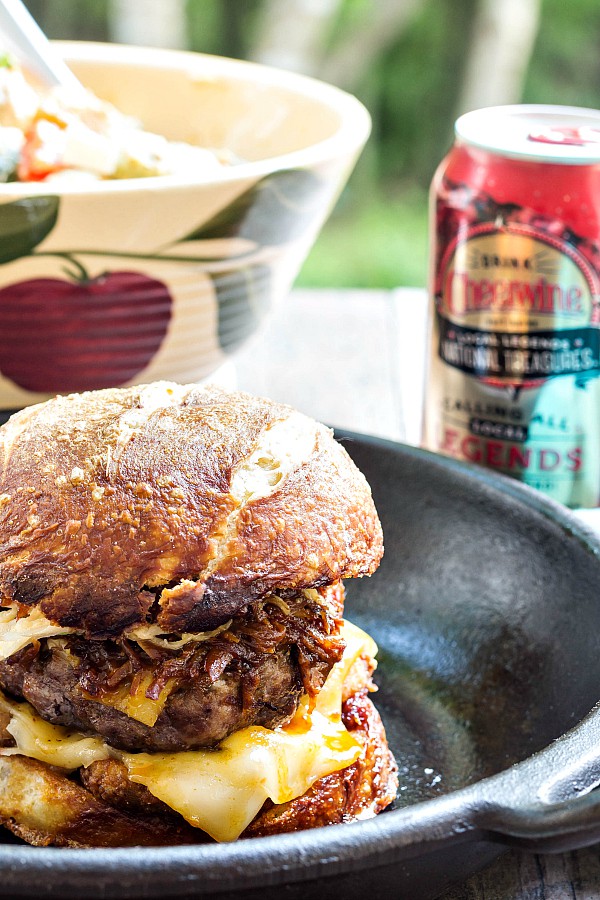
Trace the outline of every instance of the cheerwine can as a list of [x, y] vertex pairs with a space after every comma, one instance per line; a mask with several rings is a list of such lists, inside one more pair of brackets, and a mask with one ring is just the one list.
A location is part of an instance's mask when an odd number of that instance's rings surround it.
[[431, 194], [431, 339], [424, 416], [423, 444], [432, 450], [494, 469], [514, 477], [572, 507], [600, 506], [600, 111], [567, 107], [518, 105], [477, 110], [457, 119], [455, 144], [434, 175]]

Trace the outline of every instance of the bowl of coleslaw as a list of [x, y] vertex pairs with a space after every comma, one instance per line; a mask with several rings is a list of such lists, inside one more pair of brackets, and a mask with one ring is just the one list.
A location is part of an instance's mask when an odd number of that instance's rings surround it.
[[286, 294], [347, 179], [370, 131], [369, 114], [357, 99], [332, 86], [307, 77], [248, 62], [187, 52], [102, 44], [60, 42], [61, 52], [90, 94], [69, 98], [43, 95], [33, 83], [15, 84], [22, 76], [9, 61], [0, 64], [0, 410], [16, 409], [61, 393], [161, 380], [198, 381], [211, 375], [253, 335]]

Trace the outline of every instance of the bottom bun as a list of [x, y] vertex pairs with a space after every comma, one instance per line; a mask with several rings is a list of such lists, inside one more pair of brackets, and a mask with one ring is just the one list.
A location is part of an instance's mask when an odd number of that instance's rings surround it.
[[361, 755], [352, 765], [320, 779], [303, 795], [285, 804], [273, 805], [268, 801], [255, 819], [245, 830], [243, 837], [270, 835], [373, 817], [385, 809], [395, 798], [398, 784], [396, 763], [387, 743], [384, 727], [378, 712], [364, 690], [353, 695], [342, 704], [342, 719], [346, 728], [362, 746]]
[[[160, 846], [211, 841], [204, 832], [190, 825], [144, 787], [129, 780], [124, 764], [114, 759], [98, 760], [69, 778], [59, 770], [27, 756], [0, 756], [0, 823], [18, 837], [35, 846], [90, 847]], [[287, 803], [275, 805], [268, 801], [243, 833], [242, 838], [290, 832], [375, 816], [394, 800], [397, 787], [397, 766], [388, 747], [382, 722], [366, 691], [362, 688], [343, 702], [342, 717], [345, 727], [362, 746], [361, 755], [351, 766], [317, 780], [305, 794]]]

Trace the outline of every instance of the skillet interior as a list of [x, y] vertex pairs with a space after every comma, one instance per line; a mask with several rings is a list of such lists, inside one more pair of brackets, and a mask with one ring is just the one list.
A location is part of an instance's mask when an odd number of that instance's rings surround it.
[[399, 807], [455, 790], [523, 760], [576, 724], [597, 702], [600, 691], [600, 657], [597, 650], [600, 621], [600, 565], [589, 549], [535, 505], [536, 494], [513, 493], [513, 483], [504, 480], [505, 491], [482, 470], [470, 470], [426, 453], [383, 443], [362, 443], [350, 439], [343, 442], [369, 480], [383, 525], [386, 550], [379, 572], [370, 580], [355, 581], [348, 589], [347, 614], [373, 635], [379, 645], [378, 694], [374, 699], [383, 716], [400, 769]]

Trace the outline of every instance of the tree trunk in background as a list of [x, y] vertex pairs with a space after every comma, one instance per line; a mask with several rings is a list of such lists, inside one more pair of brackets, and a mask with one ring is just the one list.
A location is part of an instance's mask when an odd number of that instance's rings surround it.
[[462, 89], [459, 97], [457, 115], [470, 110], [488, 106], [515, 103], [521, 100], [524, 81], [539, 27], [541, 0], [480, 0], [472, 34], [471, 46], [465, 71]]
[[120, 43], [169, 48], [183, 48], [187, 46], [186, 11], [186, 0], [132, 0], [109, 0], [108, 9], [110, 33], [110, 39]]
[[331, 23], [343, 0], [264, 0], [260, 13], [255, 44], [250, 55], [253, 60], [278, 67], [313, 75], [318, 73], [324, 49], [325, 38], [328, 36]]
[[410, 23], [415, 15], [424, 7], [428, 0], [372, 0], [370, 8], [365, 8], [363, 19], [337, 42], [321, 66], [318, 74], [325, 80], [351, 91], [356, 89], [375, 60], [391, 46], [396, 43], [404, 30]]
[[394, 43], [415, 14], [423, 7], [428, 0], [370, 0], [364, 7], [362, 16], [351, 29], [337, 36], [332, 49], [325, 49], [332, 23], [344, 0], [264, 0], [257, 32], [258, 36], [251, 57], [257, 61], [317, 76], [347, 89], [355, 89], [377, 56]]

